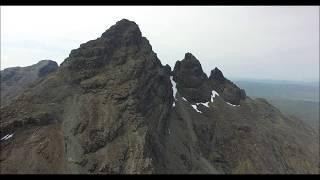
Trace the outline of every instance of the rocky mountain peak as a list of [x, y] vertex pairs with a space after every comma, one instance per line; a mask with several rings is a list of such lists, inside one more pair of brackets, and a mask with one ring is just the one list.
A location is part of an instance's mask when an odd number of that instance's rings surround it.
[[186, 53], [184, 59], [176, 62], [173, 72], [172, 71], [174, 81], [177, 83], [177, 88], [180, 95], [186, 98], [192, 102], [204, 102], [209, 100], [210, 98], [210, 93], [208, 87], [205, 82], [206, 82], [208, 78], [207, 76], [203, 71], [201, 64], [198, 59], [190, 53], [188, 53], [190, 52]]
[[175, 64], [179, 66], [176, 67], [179, 68], [183, 70], [183, 71], [187, 71], [193, 75], [201, 78], [202, 79], [206, 79], [207, 77], [207, 76], [203, 71], [200, 61], [192, 54], [188, 52], [184, 54], [186, 55], [185, 56], [183, 60], [181, 60], [181, 64]]
[[148, 40], [142, 36], [141, 32], [138, 26], [135, 22], [126, 19], [122, 19], [103, 33], [102, 36], [94, 40], [89, 41], [83, 44], [77, 49], [72, 50], [68, 58], [67, 57], [61, 66], [65, 73], [71, 75], [64, 76], [69, 80], [76, 82], [91, 78], [101, 73], [106, 73], [110, 69], [114, 68], [120, 70], [122, 66], [127, 72], [122, 74], [125, 74], [129, 77], [139, 75], [138, 73], [134, 74], [128, 74], [133, 71], [142, 70], [143, 66], [152, 66], [155, 64], [161, 67], [161, 63], [156, 56]]
[[239, 105], [241, 100], [245, 99], [246, 95], [245, 91], [242, 89], [241, 89], [231, 81], [224, 77], [223, 73], [216, 67], [211, 71], [211, 73], [209, 77], [210, 86], [217, 92], [219, 93], [224, 100], [235, 105]]
[[[122, 38], [122, 40], [131, 39], [137, 39], [135, 40], [141, 39], [141, 32], [138, 26], [135, 22], [125, 19], [121, 19], [123, 20], [118, 21], [115, 25], [111, 26], [107, 31], [103, 33], [101, 37], [104, 38], [111, 39]], [[133, 41], [132, 43], [134, 43]]]
[[184, 59], [176, 62], [173, 72], [173, 79], [177, 84], [177, 88], [180, 95], [186, 98], [191, 102], [196, 103], [209, 101], [213, 90], [217, 92], [225, 101], [231, 103], [235, 105], [239, 105], [241, 99], [245, 99], [245, 91], [241, 89], [232, 82], [226, 78], [224, 76], [221, 70], [216, 67], [212, 70], [209, 79], [205, 73], [204, 73], [200, 62], [195, 56], [188, 52], [185, 55]]
[[225, 78], [222, 72], [221, 73], [221, 69], [220, 71], [216, 66], [212, 71], [211, 69], [211, 75], [210, 73], [209, 79], [213, 79], [221, 82], [225, 80]]
[[[174, 76], [174, 79], [178, 78], [177, 81], [181, 81], [180, 83], [182, 83], [186, 86], [184, 87], [197, 87], [203, 81], [207, 79], [207, 76], [203, 71], [200, 61], [194, 56], [190, 53], [186, 53], [184, 59], [176, 62], [173, 72]], [[193, 80], [197, 82], [195, 82], [190, 84], [190, 80], [191, 82]]]
[[185, 55], [184, 60], [187, 61], [199, 62], [200, 64], [199, 60], [196, 59], [196, 58], [192, 53], [189, 52], [185, 53]]

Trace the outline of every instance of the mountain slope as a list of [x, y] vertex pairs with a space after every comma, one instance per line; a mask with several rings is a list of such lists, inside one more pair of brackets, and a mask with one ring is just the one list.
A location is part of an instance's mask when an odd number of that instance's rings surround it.
[[[234, 87], [229, 90], [229, 96], [240, 100], [237, 104], [233, 104], [227, 101], [228, 99], [220, 95], [222, 83], [218, 87], [216, 82], [208, 81], [201, 84], [197, 84], [197, 87], [212, 87], [206, 90], [211, 92], [211, 99], [207, 98], [205, 101], [189, 99], [193, 92], [187, 93], [179, 89], [184, 83], [178, 79], [175, 83], [177, 88], [176, 101], [170, 117], [166, 142], [166, 159], [172, 160], [166, 165], [170, 173], [250, 173], [317, 173], [318, 153], [318, 142], [319, 138], [315, 132], [298, 119], [293, 119], [285, 116], [278, 110], [263, 99], [258, 99], [254, 100], [244, 96], [245, 93], [230, 81], [222, 79], [223, 75], [220, 71], [221, 81], [230, 83], [223, 89]], [[203, 73], [201, 66], [191, 66], [198, 70], [192, 71], [187, 70], [188, 65], [185, 65], [186, 69], [181, 71], [180, 77], [195, 79]], [[190, 88], [191, 84], [187, 84], [187, 88]], [[191, 55], [186, 54], [186, 58]]]
[[240, 80], [236, 83], [246, 90], [250, 97], [259, 97], [267, 99], [270, 103], [276, 107], [282, 112], [288, 115], [294, 116], [302, 120], [308, 124], [312, 127], [317, 131], [319, 131], [319, 83], [315, 82], [296, 82], [268, 81], [262, 80], [258, 81], [248, 80]]
[[169, 65], [163, 66], [146, 38], [142, 36], [136, 23], [123, 19], [103, 33], [101, 37], [83, 44], [77, 49], [73, 50], [53, 75], [47, 77], [28, 88], [13, 102], [1, 108], [1, 155], [0, 159], [1, 173], [317, 173], [318, 167], [317, 137], [298, 120], [288, 118], [264, 100], [253, 100], [246, 96], [244, 91], [225, 78], [220, 70], [214, 69], [209, 77], [202, 71], [201, 64], [191, 53], [187, 53], [182, 61], [178, 61], [172, 71]]

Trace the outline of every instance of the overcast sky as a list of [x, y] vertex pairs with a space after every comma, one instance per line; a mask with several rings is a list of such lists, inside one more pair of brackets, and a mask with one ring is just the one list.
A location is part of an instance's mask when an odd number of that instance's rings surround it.
[[209, 75], [211, 69], [219, 67], [227, 77], [231, 79], [243, 78], [309, 81], [319, 79], [319, 7], [313, 6], [293, 6], [289, 7], [283, 6], [254, 6], [250, 7], [242, 6], [176, 6], [99, 6], [38, 6], [34, 7], [30, 6], [19, 7], [1, 6], [1, 69], [16, 66], [25, 66], [33, 64], [43, 59], [51, 59], [56, 61], [60, 64], [69, 54], [72, 49], [78, 48], [80, 44], [101, 36], [102, 33], [117, 21], [123, 18], [135, 21], [139, 26], [143, 35], [148, 38], [154, 50], [163, 64], [169, 64], [172, 68], [176, 60], [181, 60], [186, 52], [191, 52], [199, 59], [205, 72]]

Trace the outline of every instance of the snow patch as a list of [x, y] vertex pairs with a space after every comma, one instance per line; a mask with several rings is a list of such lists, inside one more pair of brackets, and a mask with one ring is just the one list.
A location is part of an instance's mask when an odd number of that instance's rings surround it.
[[211, 102], [213, 102], [213, 98], [215, 98], [215, 97], [220, 95], [215, 91], [213, 89], [211, 97]]
[[13, 134], [8, 135], [10, 134], [7, 134], [7, 135], [1, 138], [1, 140], [7, 140], [13, 136]]
[[228, 102], [226, 102], [227, 104], [232, 106], [237, 107], [241, 105], [235, 105]]
[[196, 103], [196, 105], [202, 104], [203, 105], [209, 108], [209, 102], [205, 102], [207, 103]]
[[172, 85], [173, 95], [176, 100], [177, 87], [176, 89], [176, 83], [173, 79], [173, 76], [170, 76], [170, 78]]
[[191, 105], [193, 108], [194, 109], [198, 112], [200, 113], [204, 113], [202, 112], [199, 110], [198, 110], [197, 106], [201, 104], [209, 108], [209, 102], [205, 102], [207, 103], [196, 103], [196, 105]]
[[173, 76], [170, 76], [171, 84], [172, 84], [172, 88], [174, 100], [172, 106], [173, 107], [175, 107], [175, 103], [177, 90], [175, 81], [173, 80]]
[[9, 134], [7, 134], [7, 135], [1, 138], [1, 140], [2, 140], [6, 139]]
[[198, 112], [201, 113], [203, 113], [197, 109], [197, 105], [191, 105], [193, 108], [194, 109]]

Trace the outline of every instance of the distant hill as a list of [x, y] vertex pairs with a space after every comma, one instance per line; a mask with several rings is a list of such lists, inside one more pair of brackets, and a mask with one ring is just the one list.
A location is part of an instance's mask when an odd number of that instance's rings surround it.
[[248, 95], [254, 97], [260, 97], [270, 99], [278, 99], [301, 100], [308, 101], [319, 102], [319, 83], [317, 82], [312, 83], [302, 82], [279, 81], [261, 80], [262, 81], [256, 80], [238, 80], [234, 82], [237, 83], [241, 88], [245, 89]]
[[319, 102], [308, 101], [298, 100], [275, 99], [274, 99], [268, 99], [269, 102], [273, 105], [281, 110], [281, 112], [285, 113], [289, 115], [294, 116], [302, 120], [303, 120], [311, 126], [318, 130], [319, 126]]
[[281, 112], [288, 114], [288, 115], [296, 117], [304, 121], [312, 127], [318, 131], [319, 125], [319, 82], [296, 82], [286, 81], [256, 80], [239, 80], [235, 81], [241, 88], [245, 89], [247, 94], [251, 97], [257, 98], [260, 97], [267, 99], [270, 103], [281, 110]]
[[38, 80], [45, 77], [54, 72], [58, 69], [58, 65], [55, 61], [49, 60], [42, 60], [35, 64], [30, 66], [24, 67], [14, 67], [5, 69], [1, 71], [0, 70], [1, 84], [1, 106], [7, 105], [9, 103], [14, 99], [21, 93], [30, 85]]

